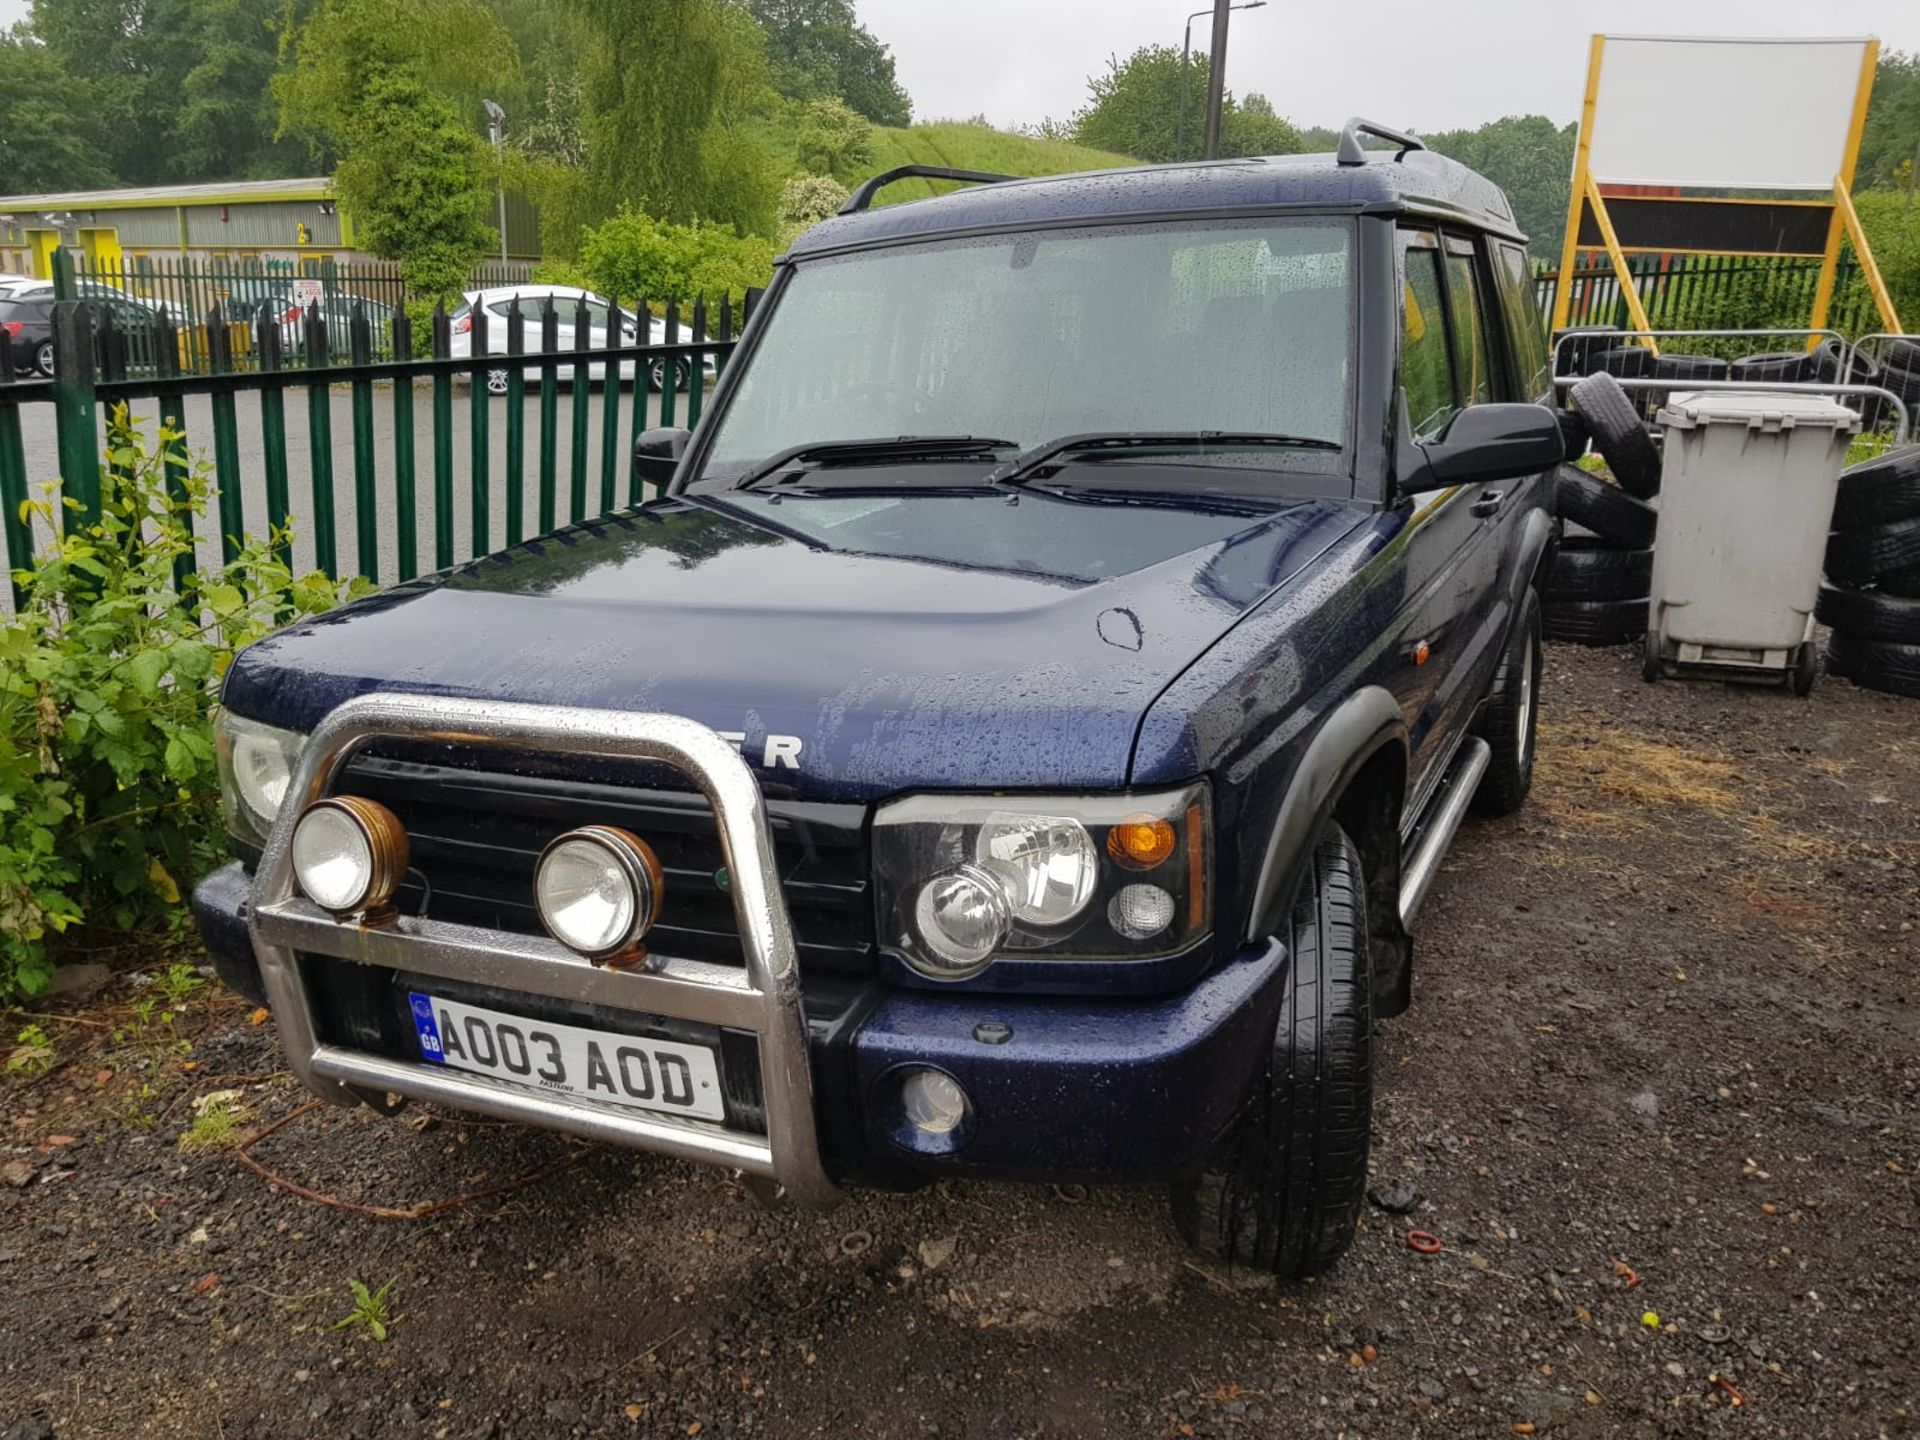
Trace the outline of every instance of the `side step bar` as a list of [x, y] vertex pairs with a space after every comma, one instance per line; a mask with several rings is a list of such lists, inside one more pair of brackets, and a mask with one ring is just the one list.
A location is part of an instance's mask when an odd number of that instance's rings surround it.
[[1403, 926], [1410, 927], [1439, 870], [1440, 863], [1467, 812], [1471, 800], [1492, 756], [1487, 741], [1472, 735], [1463, 742], [1428, 809], [1427, 817], [1412, 839], [1407, 859], [1404, 863], [1400, 891], [1400, 917]]

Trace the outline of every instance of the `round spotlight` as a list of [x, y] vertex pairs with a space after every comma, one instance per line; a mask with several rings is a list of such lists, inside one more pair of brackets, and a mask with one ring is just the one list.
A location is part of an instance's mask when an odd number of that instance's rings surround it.
[[902, 1106], [909, 1124], [916, 1130], [927, 1136], [946, 1136], [957, 1130], [968, 1117], [971, 1108], [967, 1095], [959, 1082], [945, 1072], [931, 1068], [917, 1067], [909, 1071], [901, 1086]]
[[317, 801], [302, 814], [292, 834], [291, 855], [295, 875], [304, 894], [320, 907], [340, 916], [381, 909], [389, 903], [408, 871], [409, 840], [397, 816], [378, 803], [355, 796], [337, 796]]
[[544, 850], [535, 873], [535, 899], [542, 921], [555, 939], [589, 959], [600, 962], [633, 950], [657, 918], [663, 890], [663, 874], [657, 857], [645, 842], [623, 829], [592, 825], [560, 836]]
[[1151, 884], [1138, 883], [1125, 886], [1109, 901], [1108, 922], [1119, 935], [1132, 940], [1144, 940], [1160, 933], [1172, 923], [1175, 912], [1175, 898], [1165, 890]]

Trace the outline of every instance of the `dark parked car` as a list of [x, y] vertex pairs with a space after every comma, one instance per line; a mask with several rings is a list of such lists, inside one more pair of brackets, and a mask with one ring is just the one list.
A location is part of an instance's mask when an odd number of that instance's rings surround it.
[[[1183, 1234], [1199, 1250], [1293, 1276], [1324, 1269], [1351, 1240], [1366, 1181], [1374, 1026], [1414, 995], [1414, 919], [1464, 814], [1516, 809], [1530, 789], [1541, 650], [1537, 582], [1555, 540], [1547, 487], [1564, 453], [1523, 246], [1506, 199], [1490, 182], [1406, 138], [1354, 121], [1338, 153], [995, 183], [876, 211], [868, 186], [788, 253], [696, 432], [647, 432], [635, 463], [672, 481], [666, 498], [389, 591], [252, 645], [232, 665], [217, 728], [237, 859], [199, 886], [195, 910], [229, 983], [270, 1003], [292, 1071], [339, 1104], [420, 1098], [738, 1169], [761, 1193], [826, 1203], [846, 1184], [907, 1186], [946, 1174], [1167, 1182]], [[1366, 130], [1403, 148], [1363, 151]]]
[[[13, 362], [17, 374], [37, 373], [51, 377], [54, 371], [53, 296], [42, 289], [22, 298], [0, 299], [0, 326], [10, 337]], [[130, 366], [152, 366], [158, 320], [153, 310], [131, 300], [96, 293], [88, 298], [97, 332], [103, 320], [110, 319], [122, 361]]]
[[0, 331], [8, 337], [12, 366], [16, 375], [53, 374], [52, 300], [14, 301], [0, 298]]

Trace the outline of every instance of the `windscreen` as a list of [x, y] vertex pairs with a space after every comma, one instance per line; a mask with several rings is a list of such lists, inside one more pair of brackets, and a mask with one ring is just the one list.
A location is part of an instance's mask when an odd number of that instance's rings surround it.
[[[1068, 435], [1119, 431], [1235, 431], [1347, 444], [1352, 315], [1351, 226], [1339, 220], [1258, 220], [1204, 225], [1146, 224], [1027, 232], [918, 243], [797, 263], [719, 421], [704, 473], [722, 480], [799, 444], [912, 435], [995, 437], [1025, 450]], [[1328, 471], [1344, 468], [1343, 456], [1328, 451], [1214, 453], [1195, 463]]]

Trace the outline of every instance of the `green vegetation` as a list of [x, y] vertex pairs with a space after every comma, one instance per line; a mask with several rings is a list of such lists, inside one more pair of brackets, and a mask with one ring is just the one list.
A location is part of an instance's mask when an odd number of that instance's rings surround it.
[[[1106, 72], [1089, 78], [1090, 103], [1075, 115], [1071, 134], [1080, 144], [1139, 157], [1152, 163], [1197, 158], [1203, 154], [1209, 57], [1202, 52], [1188, 56], [1184, 78], [1186, 119], [1181, 125], [1182, 53], [1172, 46], [1143, 46], [1123, 61], [1113, 58]], [[1294, 153], [1301, 148], [1299, 130], [1277, 115], [1267, 98], [1252, 92], [1241, 100], [1228, 93], [1223, 103], [1220, 154], [1230, 156]]]
[[[909, 163], [1027, 176], [1107, 168], [1138, 163], [1129, 156], [1059, 139], [1037, 138], [991, 128], [983, 122], [940, 121], [899, 129], [877, 127], [872, 131], [870, 160], [853, 178], [854, 182]], [[950, 184], [915, 180], [902, 182], [885, 190], [876, 203], [888, 204], [926, 197], [955, 188]]]
[[[181, 577], [174, 565], [193, 551], [189, 522], [204, 516], [209, 482], [204, 466], [189, 468], [181, 495], [170, 495], [163, 467], [169, 455], [184, 465], [179, 434], [164, 429], [150, 447], [121, 406], [113, 416], [102, 482], [102, 517], [51, 544], [17, 579], [26, 588], [18, 613], [0, 620], [0, 998], [39, 992], [51, 976], [49, 941], [80, 922], [151, 934], [186, 925], [185, 885], [217, 861], [221, 847], [215, 754], [206, 716], [215, 685], [238, 647], [289, 620], [330, 608], [347, 590], [320, 575], [295, 576], [284, 560], [285, 534], [247, 541], [231, 564]], [[197, 981], [189, 968], [161, 984], [171, 1006]], [[51, 528], [64, 518], [50, 497], [29, 502], [29, 509]]]
[[196, 1104], [197, 1116], [178, 1141], [180, 1150], [191, 1153], [207, 1153], [234, 1148], [240, 1141], [239, 1123], [245, 1114], [238, 1098], [239, 1092], [217, 1092], [203, 1098]]
[[377, 1341], [384, 1341], [397, 1317], [390, 1315], [388, 1307], [389, 1296], [398, 1280], [391, 1279], [377, 1291], [370, 1291], [366, 1284], [357, 1278], [348, 1281], [353, 1298], [353, 1309], [330, 1328], [336, 1331], [362, 1327]]
[[773, 248], [770, 242], [757, 236], [742, 237], [721, 226], [679, 226], [657, 221], [637, 211], [627, 211], [583, 232], [579, 260], [571, 269], [582, 284], [601, 293], [623, 299], [731, 295], [739, 302], [747, 288], [765, 285], [771, 273]]
[[35, 1075], [43, 1073], [51, 1067], [56, 1057], [55, 1049], [48, 1035], [37, 1024], [29, 1024], [15, 1034], [15, 1047], [9, 1052], [4, 1068], [8, 1072]]
[[1862, 139], [1856, 173], [1856, 188], [1889, 187], [1911, 190], [1920, 166], [1920, 55], [1894, 51], [1883, 54], [1877, 66], [1874, 90]]
[[910, 123], [910, 100], [895, 78], [894, 63], [885, 46], [858, 24], [851, 0], [748, 0], [749, 11], [764, 32], [771, 83], [780, 95], [794, 101], [839, 100], [872, 123], [900, 127]]

